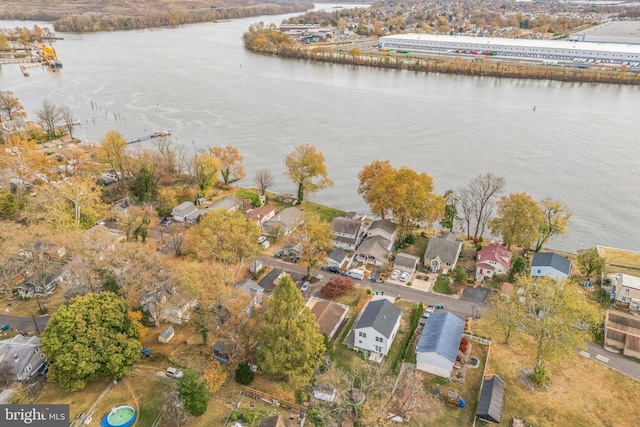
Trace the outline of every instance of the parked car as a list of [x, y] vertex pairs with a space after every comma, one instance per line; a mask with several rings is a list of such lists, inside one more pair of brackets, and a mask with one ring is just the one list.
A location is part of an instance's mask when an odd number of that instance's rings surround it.
[[176, 368], [170, 367], [166, 369], [166, 376], [170, 378], [178, 379], [182, 377], [183, 376], [183, 372]]
[[300, 289], [303, 293], [304, 292], [308, 290], [310, 286], [310, 282], [309, 281], [305, 281], [302, 285]]
[[258, 239], [258, 244], [260, 244], [264, 243], [267, 239], [267, 237], [265, 236], [260, 236]]
[[407, 281], [409, 277], [409, 273], [407, 272], [403, 272], [401, 276], [400, 277], [400, 281], [405, 282]]
[[430, 305], [428, 305], [425, 310], [422, 316], [423, 319], [428, 319], [433, 312], [435, 311], [435, 307]]
[[341, 273], [341, 271], [339, 267], [335, 266], [329, 266], [327, 270], [330, 272], [335, 273]]
[[398, 279], [399, 275], [400, 275], [400, 271], [398, 270], [394, 270], [391, 275], [390, 278], [391, 280], [395, 280]]
[[365, 273], [364, 270], [360, 269], [352, 269], [347, 272], [346, 275], [354, 279], [359, 280], [363, 280], [364, 278]]

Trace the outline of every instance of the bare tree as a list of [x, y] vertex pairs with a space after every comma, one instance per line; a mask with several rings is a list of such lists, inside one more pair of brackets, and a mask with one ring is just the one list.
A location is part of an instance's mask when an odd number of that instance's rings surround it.
[[464, 226], [466, 224], [467, 239], [471, 238], [470, 234], [471, 232], [471, 222], [475, 214], [475, 205], [473, 197], [471, 191], [468, 187], [462, 189], [458, 191], [459, 199], [459, 205], [460, 209], [461, 217], [460, 219]]
[[262, 195], [264, 196], [268, 188], [272, 186], [274, 182], [274, 178], [270, 171], [266, 169], [261, 169], [256, 172], [254, 179], [254, 181], [258, 187]]
[[76, 120], [77, 120], [73, 112], [70, 107], [65, 105], [59, 108], [60, 115], [70, 137], [73, 138], [73, 130]]
[[492, 209], [490, 208], [491, 202], [505, 187], [505, 179], [489, 173], [485, 175], [480, 175], [471, 182], [468, 187], [471, 193], [475, 206], [475, 219], [476, 223], [474, 235], [474, 239], [481, 235], [491, 213]]
[[186, 242], [186, 237], [187, 235], [185, 225], [174, 222], [167, 227], [165, 232], [164, 227], [161, 231], [162, 240], [173, 254], [176, 256], [182, 255], [182, 250]]
[[62, 118], [61, 112], [60, 108], [51, 102], [49, 100], [45, 99], [42, 104], [42, 108], [36, 112], [39, 123], [50, 139], [56, 138], [56, 128], [61, 120]]

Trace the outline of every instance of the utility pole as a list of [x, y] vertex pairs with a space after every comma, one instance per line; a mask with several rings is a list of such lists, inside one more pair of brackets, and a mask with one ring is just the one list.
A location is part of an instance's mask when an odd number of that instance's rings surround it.
[[36, 329], [37, 334], [40, 335], [40, 333], [38, 325], [34, 315], [32, 314], [34, 313], [31, 313], [32, 319], [34, 323], [34, 325]]

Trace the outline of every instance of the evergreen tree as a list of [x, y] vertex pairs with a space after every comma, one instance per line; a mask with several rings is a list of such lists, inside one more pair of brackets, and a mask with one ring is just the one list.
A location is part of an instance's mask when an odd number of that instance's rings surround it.
[[155, 200], [158, 195], [158, 190], [156, 178], [153, 175], [146, 167], [142, 167], [133, 181], [131, 188], [131, 194], [135, 201], [142, 203], [149, 203]]
[[178, 388], [179, 394], [184, 403], [184, 407], [189, 414], [193, 416], [201, 416], [206, 412], [208, 404], [209, 396], [207, 387], [194, 370], [190, 369], [186, 369], [182, 378], [179, 379]]
[[283, 379], [296, 387], [308, 382], [312, 377], [315, 369], [322, 360], [322, 355], [325, 350], [324, 340], [318, 329], [317, 321], [309, 308], [304, 305], [304, 300], [301, 293], [289, 277], [285, 276], [276, 288], [273, 298], [268, 301], [268, 307], [265, 317], [265, 327], [262, 332], [261, 343], [257, 356], [260, 367], [266, 372], [278, 379]]

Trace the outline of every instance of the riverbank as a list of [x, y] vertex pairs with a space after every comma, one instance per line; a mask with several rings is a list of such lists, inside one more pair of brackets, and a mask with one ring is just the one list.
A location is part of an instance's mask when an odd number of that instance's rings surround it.
[[134, 2], [124, 2], [113, 0], [86, 0], [79, 4], [65, 0], [51, 0], [45, 3], [39, 0], [3, 0], [0, 5], [0, 20], [31, 20], [52, 22], [54, 29], [60, 32], [89, 32], [112, 31], [174, 26], [186, 24], [209, 22], [265, 15], [273, 15], [303, 12], [313, 8], [313, 3], [288, 3], [278, 4], [247, 0], [217, 0], [213, 2], [205, 0], [141, 0]]
[[331, 50], [330, 46], [306, 47], [294, 44], [283, 44], [275, 46], [264, 45], [250, 47], [251, 51], [285, 57], [311, 60], [315, 61], [411, 71], [489, 77], [501, 77], [521, 79], [552, 80], [565, 82], [622, 84], [629, 85], [640, 85], [640, 74], [619, 69], [581, 68], [570, 66], [549, 65], [508, 61], [479, 57], [471, 59], [459, 57], [380, 53], [363, 53], [355, 49], [348, 52], [336, 52]]

